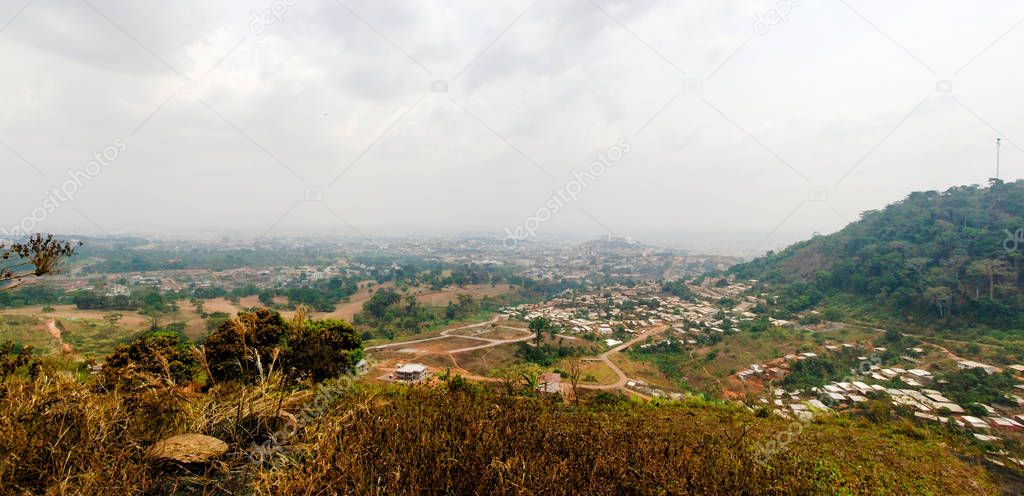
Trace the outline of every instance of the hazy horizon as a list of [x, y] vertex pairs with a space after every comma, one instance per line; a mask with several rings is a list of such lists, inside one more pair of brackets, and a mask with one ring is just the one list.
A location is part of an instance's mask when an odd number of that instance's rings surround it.
[[349, 236], [484, 233], [527, 237], [589, 239], [614, 233], [658, 245], [726, 252], [762, 251], [843, 227], [864, 211], [883, 207], [916, 191], [983, 183], [995, 173], [995, 138], [1002, 137], [1000, 176], [1006, 181], [1022, 178], [1024, 124], [1015, 118], [1024, 72], [1011, 62], [1024, 36], [1024, 5], [1001, 0], [973, 10], [953, 2], [807, 1], [699, 2], [576, 0], [502, 2], [298, 0], [142, 5], [128, 2], [36, 0], [0, 5], [0, 52], [10, 68], [0, 82], [0, 159], [8, 183], [0, 229], [31, 225], [33, 231], [96, 234], [126, 233]]

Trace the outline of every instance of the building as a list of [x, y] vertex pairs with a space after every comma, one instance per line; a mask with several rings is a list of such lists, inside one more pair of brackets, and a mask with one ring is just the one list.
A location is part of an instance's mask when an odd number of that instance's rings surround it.
[[1011, 419], [1006, 418], [1002, 417], [990, 417], [989, 421], [992, 426], [998, 429], [1014, 431], [1019, 431], [1024, 430], [1024, 425], [1021, 424]]
[[559, 394], [561, 390], [561, 377], [559, 373], [543, 373], [539, 379], [539, 383], [537, 388], [539, 392], [549, 394]]
[[987, 374], [991, 374], [996, 373], [1000, 371], [997, 367], [969, 360], [962, 360], [958, 362], [958, 366], [960, 370], [979, 368], [984, 370]]
[[409, 382], [417, 382], [422, 380], [426, 377], [427, 367], [421, 364], [406, 364], [399, 368], [395, 372], [395, 378], [400, 381]]

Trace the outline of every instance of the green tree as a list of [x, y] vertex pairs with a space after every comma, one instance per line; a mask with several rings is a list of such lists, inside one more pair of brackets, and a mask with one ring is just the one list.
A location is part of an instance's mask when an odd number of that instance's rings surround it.
[[184, 384], [191, 380], [195, 374], [197, 363], [192, 344], [181, 334], [168, 331], [148, 332], [129, 343], [120, 345], [107, 357], [103, 369], [103, 376], [108, 382], [115, 383], [135, 380], [137, 373], [143, 373], [167, 379], [172, 384]]
[[551, 320], [545, 317], [541, 316], [533, 319], [529, 322], [529, 330], [535, 334], [535, 344], [539, 346], [542, 340], [543, 333], [551, 330], [552, 326]]
[[361, 340], [354, 327], [348, 322], [341, 320], [311, 320], [297, 325], [288, 341], [288, 345], [282, 360], [292, 376], [309, 377], [316, 383], [345, 374], [354, 372], [356, 364], [364, 357]]
[[217, 381], [240, 380], [244, 382], [252, 382], [258, 380], [260, 371], [266, 372], [275, 362], [288, 334], [288, 327], [278, 312], [262, 308], [257, 308], [250, 312], [240, 312], [237, 317], [226, 321], [203, 342], [203, 349], [210, 372]]

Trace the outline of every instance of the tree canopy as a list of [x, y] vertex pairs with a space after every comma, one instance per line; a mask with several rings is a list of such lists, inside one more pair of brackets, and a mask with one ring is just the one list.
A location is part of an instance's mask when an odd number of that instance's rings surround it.
[[993, 326], [1024, 327], [1021, 275], [1024, 250], [1024, 210], [1024, 180], [1007, 183], [993, 179], [988, 187], [970, 186], [955, 187], [943, 192], [917, 192], [879, 211], [864, 212], [860, 220], [831, 235], [816, 237], [732, 268], [730, 272], [740, 278], [757, 279], [775, 285], [787, 310], [798, 311], [815, 306], [825, 299], [840, 294], [868, 303], [893, 316], [910, 314], [927, 321], [979, 322]]

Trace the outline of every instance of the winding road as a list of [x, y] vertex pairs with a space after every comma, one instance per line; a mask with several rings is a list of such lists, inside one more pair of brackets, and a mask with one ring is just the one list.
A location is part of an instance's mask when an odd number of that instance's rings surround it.
[[[367, 347], [366, 351], [380, 350], [451, 338], [462, 338], [484, 342], [479, 345], [456, 349], [434, 354], [451, 355], [508, 344], [532, 340], [535, 336], [532, 332], [526, 329], [502, 325], [493, 325], [500, 319], [496, 316], [488, 321], [445, 330], [438, 336], [426, 338], [385, 344]], [[663, 324], [638, 334], [628, 341], [620, 344], [595, 357], [583, 358], [583, 361], [596, 362], [602, 362], [612, 370], [618, 378], [616, 382], [611, 384], [579, 384], [577, 388], [595, 390], [614, 390], [619, 389], [638, 396], [650, 399], [646, 395], [627, 388], [626, 384], [631, 380], [610, 358], [612, 354], [620, 352], [651, 335], [664, 331], [668, 326]], [[525, 332], [524, 336], [506, 339], [496, 339], [477, 336], [451, 333], [468, 329], [484, 328], [491, 325], [497, 328]], [[484, 382], [498, 382], [497, 378], [467, 374], [466, 378]], [[566, 338], [579, 339], [575, 337], [558, 335]]]
[[600, 361], [607, 365], [618, 377], [617, 383], [603, 385], [594, 385], [582, 384], [577, 387], [583, 389], [606, 390], [619, 389], [625, 389], [626, 385], [630, 380], [626, 374], [609, 358], [612, 353], [618, 353], [650, 335], [664, 331], [668, 326], [662, 325], [643, 332], [639, 334], [632, 339], [617, 346], [593, 358], [584, 358], [583, 361]]
[[468, 325], [442, 331], [439, 336], [414, 340], [405, 341], [374, 346], [365, 348], [366, 351], [370, 351], [383, 349], [450, 338], [463, 338], [485, 342], [486, 344], [453, 350], [446, 352], [449, 354], [466, 352], [500, 345], [525, 341], [529, 340], [533, 338], [533, 333], [525, 329], [517, 328], [509, 326], [495, 326], [496, 328], [526, 332], [526, 335], [518, 338], [506, 339], [501, 339], [485, 338], [477, 336], [456, 334], [456, 335], [451, 334], [452, 332], [469, 329], [479, 328], [498, 323], [498, 317], [494, 317], [486, 322]]

